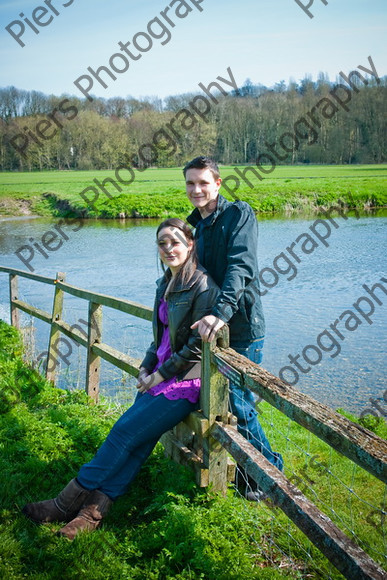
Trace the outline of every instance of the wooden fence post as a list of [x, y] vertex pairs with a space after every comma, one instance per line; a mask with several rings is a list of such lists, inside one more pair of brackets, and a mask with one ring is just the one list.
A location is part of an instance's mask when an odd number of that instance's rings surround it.
[[[58, 321], [62, 318], [63, 306], [63, 300], [64, 292], [57, 287], [55, 287], [51, 321], [51, 326], [47, 359], [46, 378], [55, 384], [57, 375], [58, 359], [57, 360], [58, 352], [57, 347], [60, 337], [60, 330], [52, 325], [52, 323]], [[65, 282], [65, 273], [58, 272], [56, 276], [56, 281]]]
[[[218, 371], [217, 367], [212, 361], [212, 352], [216, 344], [216, 340], [211, 343], [203, 343], [202, 356], [202, 383], [200, 404], [204, 417], [208, 419], [209, 423], [209, 432], [208, 437], [203, 438], [203, 462], [209, 471], [209, 482], [213, 490], [225, 494], [227, 489], [228, 457], [227, 453], [220, 443], [211, 436], [211, 429], [217, 420], [226, 424], [228, 420], [228, 380]], [[228, 328], [226, 327], [220, 336], [220, 340], [224, 342], [228, 340]]]
[[15, 304], [14, 305], [14, 300], [18, 300], [18, 276], [10, 274], [9, 277], [10, 304], [11, 321], [11, 325], [16, 328], [20, 328], [19, 310]]
[[88, 339], [87, 356], [86, 379], [86, 384], [85, 388], [88, 395], [96, 402], [98, 402], [99, 394], [100, 372], [100, 367], [101, 357], [93, 352], [93, 344], [101, 342], [102, 326], [102, 305], [91, 302], [89, 303], [88, 324]]

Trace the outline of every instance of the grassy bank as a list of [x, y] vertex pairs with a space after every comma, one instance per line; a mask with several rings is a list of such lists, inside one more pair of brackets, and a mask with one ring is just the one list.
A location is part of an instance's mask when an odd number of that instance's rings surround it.
[[[95, 179], [102, 183], [107, 177], [116, 180], [114, 171], [60, 171], [32, 173], [0, 173], [0, 215], [41, 215], [65, 216], [74, 211], [84, 210], [86, 217], [117, 218], [121, 212], [128, 217], [147, 217], [186, 216], [191, 207], [185, 195], [183, 178], [181, 168], [163, 169], [149, 168], [142, 172], [135, 171], [135, 180], [129, 185], [118, 184], [122, 191], [118, 190], [111, 182], [106, 185], [113, 198], [109, 199], [101, 190], [93, 209], [79, 195], [86, 187], [96, 187]], [[387, 205], [387, 165], [369, 165], [347, 166], [279, 166], [261, 181], [249, 171], [247, 176], [253, 187], [248, 185], [239, 177], [241, 184], [236, 190], [234, 179], [226, 179], [225, 183], [239, 198], [249, 202], [256, 212], [313, 211], [334, 205], [340, 200], [350, 207], [379, 207]], [[222, 178], [236, 174], [233, 167], [221, 167]], [[129, 179], [129, 172], [121, 172], [122, 178]], [[86, 193], [89, 200], [93, 198], [93, 191]], [[231, 200], [232, 196], [223, 189], [223, 193]]]
[[[0, 577], [10, 580], [29, 578], [35, 580], [89, 578], [96, 580], [146, 579], [229, 580], [295, 578], [342, 578], [298, 530], [292, 532], [295, 542], [289, 536], [287, 520], [280, 510], [261, 504], [250, 504], [230, 491], [225, 498], [214, 496], [211, 492], [197, 488], [190, 472], [164, 458], [161, 446], [157, 447], [126, 495], [116, 501], [101, 530], [81, 535], [72, 543], [53, 534], [61, 524], [36, 525], [26, 520], [19, 510], [25, 503], [54, 496], [77, 472], [78, 466], [91, 458], [123, 409], [104, 403], [94, 407], [83, 392], [67, 392], [54, 388], [21, 361], [22, 347], [18, 332], [0, 320], [0, 467], [3, 481], [0, 492]], [[329, 448], [318, 440], [312, 440], [300, 426], [294, 424], [290, 433], [286, 418], [264, 406], [264, 412], [275, 427], [270, 433], [270, 440], [286, 454], [286, 463], [304, 478], [306, 472], [322, 485], [318, 493], [336, 509], [342, 524], [354, 512], [358, 520], [355, 524], [356, 531], [366, 544], [382, 550], [380, 534], [375, 527], [365, 522], [367, 505], [362, 503], [360, 513], [354, 499], [348, 500], [334, 487], [335, 498], [332, 503], [332, 480], [320, 468], [316, 471], [306, 465], [299, 449], [303, 447], [329, 463], [330, 470], [348, 482], [360, 497], [372, 503], [384, 487], [363, 471], [354, 475], [351, 463], [340, 456], [332, 458]], [[385, 423], [374, 418], [367, 424], [386, 437]], [[295, 451], [281, 440], [281, 431], [296, 443]], [[282, 555], [291, 549], [292, 564]]]

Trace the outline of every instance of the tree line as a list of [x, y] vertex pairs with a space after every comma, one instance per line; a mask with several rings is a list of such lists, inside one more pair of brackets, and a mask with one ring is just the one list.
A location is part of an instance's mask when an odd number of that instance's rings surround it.
[[[208, 115], [190, 128], [174, 125], [174, 138], [176, 145], [172, 153], [161, 141], [159, 154], [153, 164], [157, 166], [180, 166], [196, 155], [204, 153], [213, 156], [222, 164], [253, 164], [259, 155], [268, 149], [267, 144], [288, 143], [281, 151], [281, 164], [307, 163], [324, 164], [378, 163], [385, 162], [386, 140], [386, 124], [385, 120], [387, 76], [378, 83], [370, 79], [367, 85], [359, 81], [350, 103], [346, 107], [337, 108], [336, 114], [319, 115], [314, 127], [315, 139], [306, 138], [297, 143], [286, 141], [286, 136], [291, 134], [298, 119], [304, 118], [325, 99], [327, 103], [334, 85], [325, 74], [320, 73], [316, 82], [307, 76], [298, 83], [281, 81], [271, 88], [256, 84], [247, 79], [242, 87], [228, 95], [216, 94], [217, 104], [212, 107]], [[7, 87], [0, 90], [0, 171], [20, 170], [77, 169], [112, 169], [132, 158], [135, 162], [139, 147], [152, 141], [152, 136], [167, 125], [178, 112], [189, 108], [189, 104], [199, 92], [170, 96], [163, 100], [157, 97], [146, 97], [141, 99], [116, 97], [107, 99], [94, 97], [92, 102], [67, 95], [57, 96]], [[137, 159], [138, 166], [144, 165], [144, 160]], [[71, 109], [74, 114], [65, 116]]]

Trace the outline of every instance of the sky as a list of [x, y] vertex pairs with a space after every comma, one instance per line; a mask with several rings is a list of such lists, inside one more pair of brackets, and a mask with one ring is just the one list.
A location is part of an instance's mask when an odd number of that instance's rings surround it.
[[[327, 73], [333, 82], [341, 70], [347, 74], [359, 65], [367, 68], [370, 55], [380, 78], [386, 74], [387, 4], [386, 0], [323, 0], [288, 0], [222, 0], [152, 0], [148, 1], [110, 0], [0, 0], [0, 87], [12, 85], [21, 89], [42, 91], [47, 94], [72, 94], [82, 98], [86, 93], [107, 98], [116, 96], [141, 98], [147, 96], [165, 97], [199, 90], [198, 83], [207, 85], [219, 76], [228, 78], [227, 71], [229, 66], [238, 86], [242, 86], [248, 77], [254, 84], [272, 86], [279, 81], [300, 80], [308, 73], [315, 81], [319, 72]], [[101, 66], [108, 67], [115, 80], [105, 70], [99, 74], [104, 86], [88, 71], [88, 67], [95, 71]], [[299, 4], [308, 5], [313, 18], [309, 17]], [[23, 43], [24, 47], [7, 31], [6, 26]], [[119, 42], [130, 51], [130, 56], [120, 49]], [[109, 60], [119, 70], [126, 68], [125, 72], [114, 72]], [[157, 16], [165, 30], [155, 20]]]

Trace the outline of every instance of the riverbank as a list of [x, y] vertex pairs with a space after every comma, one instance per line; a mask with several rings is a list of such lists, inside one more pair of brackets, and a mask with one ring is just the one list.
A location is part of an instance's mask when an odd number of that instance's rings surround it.
[[[19, 510], [26, 502], [54, 496], [76, 474], [78, 466], [91, 458], [123, 410], [106, 401], [96, 406], [80, 391], [67, 392], [55, 388], [22, 362], [22, 343], [17, 331], [0, 321], [0, 436], [7, 453], [1, 456], [1, 465], [4, 483], [0, 491], [0, 577], [16, 580], [24, 578], [61, 578], [71, 580], [77, 575], [108, 579], [123, 578], [165, 578], [223, 580], [299, 578], [341, 577], [301, 533], [288, 527], [287, 520], [280, 510], [265, 504], [251, 504], [235, 496], [232, 487], [225, 498], [213, 495], [211, 491], [197, 488], [190, 472], [163, 457], [162, 449], [159, 444], [126, 495], [115, 503], [102, 528], [91, 534], [83, 534], [72, 543], [53, 534], [61, 524], [37, 526], [25, 519]], [[382, 484], [364, 472], [355, 479], [351, 462], [329, 450], [320, 440], [315, 440], [297, 425], [291, 436], [299, 450], [305, 448], [316, 461], [306, 464], [302, 453], [287, 450], [286, 471], [289, 478], [293, 472], [298, 486], [315, 501], [321, 495], [324, 502], [329, 497], [341, 525], [355, 531], [360, 541], [382, 551], [380, 530], [367, 516], [367, 510], [382, 494]], [[324, 467], [328, 461], [329, 471], [347, 482], [356, 493], [349, 505], [339, 485], [332, 486]], [[285, 432], [289, 421], [276, 411], [273, 418], [278, 432]], [[370, 424], [380, 436], [386, 436], [385, 422], [370, 416]], [[360, 512], [355, 505], [358, 496], [362, 499]], [[352, 513], [361, 514], [354, 522]], [[291, 561], [286, 557], [290, 549]]]
[[[86, 218], [163, 218], [172, 216], [185, 217], [192, 208], [185, 194], [181, 168], [156, 169], [150, 168], [136, 174], [135, 180], [128, 186], [118, 182], [114, 171], [61, 171], [26, 173], [0, 173], [0, 217], [30, 215], [62, 217], [81, 215]], [[273, 174], [260, 182], [249, 168], [246, 174], [247, 184], [235, 171], [235, 167], [222, 167], [221, 172], [224, 179], [223, 195], [232, 200], [235, 196], [250, 203], [256, 213], [286, 212], [291, 213], [318, 212], [341, 203], [348, 208], [367, 209], [387, 206], [387, 165], [380, 165], [338, 166], [278, 166]], [[245, 167], [238, 167], [239, 172], [244, 172]], [[236, 176], [241, 183], [237, 189]]]

